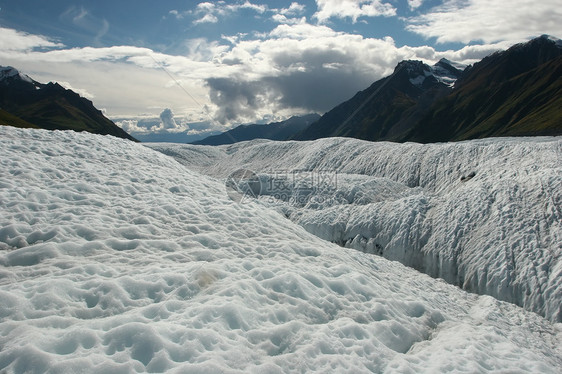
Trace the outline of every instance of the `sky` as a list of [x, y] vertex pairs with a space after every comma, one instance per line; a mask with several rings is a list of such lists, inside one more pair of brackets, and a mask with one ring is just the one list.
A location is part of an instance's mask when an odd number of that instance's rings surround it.
[[42, 83], [55, 81], [89, 99], [111, 119], [130, 133], [145, 140], [190, 141], [245, 123], [267, 123], [314, 112], [322, 114], [393, 71], [398, 62], [411, 58], [433, 64], [443, 57], [459, 63], [471, 64], [493, 52], [543, 34], [562, 37], [562, 8], [557, 0], [364, 0], [266, 1], [248, 0], [204, 2], [198, 1], [100, 0], [96, 1], [38, 0], [0, 0], [0, 65], [14, 67]]

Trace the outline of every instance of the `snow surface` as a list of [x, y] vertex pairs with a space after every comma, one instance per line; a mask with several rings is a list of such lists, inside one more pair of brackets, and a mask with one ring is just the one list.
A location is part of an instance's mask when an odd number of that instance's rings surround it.
[[[146, 372], [199, 373], [364, 372], [412, 373], [463, 372], [558, 373], [562, 366], [561, 327], [516, 306], [487, 296], [477, 296], [384, 258], [340, 247], [318, 238], [256, 200], [241, 205], [228, 198], [223, 182], [193, 171], [164, 154], [126, 140], [83, 133], [21, 129], [0, 127], [0, 341], [0, 373]], [[190, 147], [201, 160], [213, 158], [213, 149]]]
[[317, 189], [311, 193], [293, 185], [283, 194], [274, 190], [261, 192], [260, 202], [277, 210], [315, 235], [332, 242], [397, 261], [472, 292], [489, 295], [536, 312], [555, 322], [562, 321], [562, 137], [552, 138], [501, 138], [454, 143], [425, 145], [417, 144], [372, 143], [354, 139], [332, 138], [308, 142], [282, 142], [254, 141], [219, 147], [160, 144], [152, 147], [172, 156], [188, 167], [218, 178], [227, 176], [236, 169], [244, 168], [256, 172], [263, 181], [265, 187], [278, 184], [269, 180], [287, 176], [286, 171], [331, 171], [337, 174], [337, 182], [332, 189]]

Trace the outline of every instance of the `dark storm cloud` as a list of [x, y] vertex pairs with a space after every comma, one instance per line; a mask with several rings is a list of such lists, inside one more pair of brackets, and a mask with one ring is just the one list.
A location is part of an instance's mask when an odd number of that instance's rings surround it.
[[263, 83], [269, 85], [274, 88], [279, 95], [279, 105], [283, 108], [302, 108], [312, 112], [326, 112], [342, 102], [350, 98], [356, 92], [369, 86], [372, 82], [358, 76], [335, 70], [329, 71], [297, 72], [287, 76], [263, 78]]
[[248, 81], [225, 78], [207, 79], [207, 85], [210, 90], [210, 97], [212, 101], [219, 109], [215, 116], [216, 120], [222, 123], [253, 117], [256, 111], [265, 108], [270, 108], [274, 111], [293, 108], [311, 112], [324, 113], [344, 101], [352, 97], [357, 91], [367, 88], [372, 82], [366, 78], [356, 74], [348, 73], [333, 69], [314, 70], [306, 73], [297, 71], [287, 75], [272, 77], [264, 77], [256, 81]]
[[265, 76], [255, 80], [249, 80], [239, 77], [206, 79], [206, 83], [210, 90], [210, 97], [213, 103], [219, 108], [215, 118], [220, 122], [224, 123], [252, 117], [257, 110], [269, 108], [271, 112], [287, 109], [298, 109], [302, 111], [323, 113], [353, 96], [358, 91], [366, 88], [374, 81], [373, 75], [352, 67], [365, 65], [353, 62], [352, 57], [336, 50], [332, 51], [315, 49], [297, 53], [282, 53], [272, 56], [272, 60], [277, 68], [285, 73], [274, 76]]
[[254, 116], [255, 111], [267, 104], [268, 88], [258, 82], [247, 82], [247, 81], [225, 78], [212, 78], [205, 81], [209, 88], [210, 98], [213, 103], [219, 108], [217, 113], [215, 113], [215, 119], [222, 124], [242, 118]]

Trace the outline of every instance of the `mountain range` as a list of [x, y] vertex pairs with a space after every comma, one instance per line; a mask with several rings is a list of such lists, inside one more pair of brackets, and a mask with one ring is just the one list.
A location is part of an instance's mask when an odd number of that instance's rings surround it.
[[135, 139], [103, 115], [101, 111], [95, 108], [91, 101], [70, 90], [66, 89], [57, 83], [42, 84], [21, 73], [13, 67], [0, 67], [0, 125], [7, 125], [28, 128], [41, 128], [51, 130], [66, 130], [85, 131], [98, 134], [110, 135], [131, 140]]
[[502, 136], [521, 136], [558, 135], [562, 134], [562, 41], [543, 36], [526, 43], [516, 45], [506, 51], [492, 54], [465, 71], [450, 94], [441, 100], [435, 102], [431, 109], [402, 140], [409, 140], [421, 142], [450, 141]]
[[515, 45], [507, 50], [490, 55], [472, 66], [465, 68], [443, 59], [433, 66], [429, 66], [420, 61], [404, 61], [398, 64], [392, 75], [376, 82], [366, 89], [323, 115], [319, 120], [291, 138], [297, 140], [308, 140], [338, 136], [350, 137], [374, 141], [388, 140], [401, 142], [412, 141], [425, 143], [473, 139], [486, 137], [556, 135], [562, 135], [562, 41], [545, 35], [525, 43]]
[[306, 129], [312, 123], [319, 119], [321, 115], [315, 114], [310, 114], [303, 116], [294, 116], [284, 121], [271, 123], [266, 125], [261, 124], [241, 125], [235, 128], [220, 134], [211, 136], [201, 140], [193, 142], [190, 144], [203, 145], [217, 145], [232, 144], [237, 142], [255, 139], [284, 140], [293, 135]]
[[462, 74], [462, 70], [454, 66], [450, 61], [443, 59], [433, 66], [429, 66], [420, 61], [402, 61], [396, 67], [393, 74], [374, 83], [367, 89], [358, 93], [352, 98], [329, 111], [316, 122], [294, 137], [299, 140], [309, 140], [327, 137], [340, 136], [372, 140], [376, 139], [397, 140], [418, 121], [420, 117], [427, 113], [432, 103], [448, 94], [452, 90], [451, 86]]
[[[467, 140], [488, 137], [558, 135], [562, 134], [562, 40], [543, 35], [528, 42], [515, 45], [505, 51], [497, 52], [468, 67], [443, 59], [431, 66], [419, 61], [401, 61], [390, 76], [381, 79], [323, 115], [312, 114], [266, 125], [242, 125], [221, 134], [211, 136], [193, 143], [201, 145], [219, 145], [260, 138], [274, 140], [310, 140], [329, 137], [349, 137], [373, 141], [419, 142], [424, 143]], [[41, 84], [11, 67], [0, 67], [0, 124], [19, 127], [86, 131], [99, 134], [107, 134], [132, 140], [136, 140], [106, 117], [88, 100], [56, 83]]]

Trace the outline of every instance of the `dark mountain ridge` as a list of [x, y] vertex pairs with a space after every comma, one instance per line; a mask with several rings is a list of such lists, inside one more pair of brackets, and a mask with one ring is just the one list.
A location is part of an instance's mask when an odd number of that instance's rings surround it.
[[0, 67], [0, 124], [22, 127], [36, 127], [51, 130], [66, 130], [85, 131], [98, 134], [111, 135], [131, 140], [136, 140], [103, 115], [101, 111], [95, 108], [91, 101], [70, 90], [66, 89], [57, 83], [42, 84], [19, 72], [11, 67]]
[[303, 116], [294, 116], [284, 121], [271, 123], [265, 125], [261, 124], [241, 125], [233, 129], [227, 131], [221, 134], [210, 136], [204, 139], [191, 143], [198, 145], [218, 145], [231, 144], [242, 141], [246, 141], [256, 139], [284, 140], [303, 130], [321, 117], [317, 114], [310, 114]]
[[417, 124], [404, 139], [419, 142], [453, 141], [502, 136], [545, 136], [562, 134], [562, 43], [545, 35], [525, 43], [517, 44], [505, 51], [493, 53], [467, 70], [456, 84], [453, 92], [446, 97], [434, 103], [431, 109]]
[[367, 89], [358, 93], [350, 100], [341, 104], [321, 117], [318, 121], [299, 134], [295, 138], [301, 140], [308, 140], [331, 136], [343, 136], [369, 140], [378, 139], [393, 140], [399, 138], [415, 124], [418, 118], [427, 112], [429, 105], [437, 99], [446, 95], [452, 90], [451, 85], [463, 73], [448, 61], [443, 59], [433, 66], [429, 66], [420, 61], [403, 61], [398, 64], [391, 76], [382, 79], [374, 83]]
[[393, 74], [374, 83], [368, 88], [325, 114], [316, 122], [292, 139], [307, 140], [336, 136], [342, 136], [374, 141], [386, 140], [403, 142], [412, 141], [425, 143], [462, 140], [498, 136], [562, 135], [562, 41], [546, 36], [542, 36], [525, 43], [517, 44], [505, 51], [497, 52], [463, 70], [450, 61], [442, 60], [431, 67], [420, 61], [403, 61], [397, 65]]

